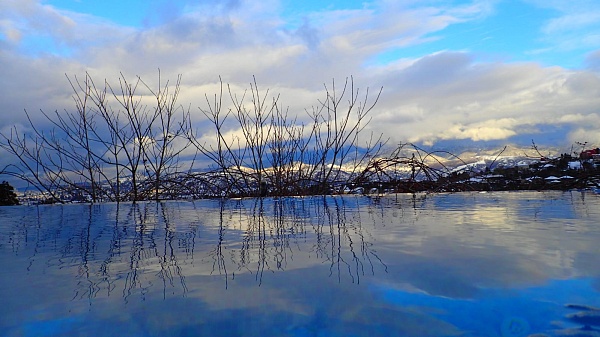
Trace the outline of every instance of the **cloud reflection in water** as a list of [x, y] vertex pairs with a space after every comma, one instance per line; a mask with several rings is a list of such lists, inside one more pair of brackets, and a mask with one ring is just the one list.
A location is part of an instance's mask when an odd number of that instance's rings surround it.
[[497, 336], [542, 333], [552, 336], [565, 329], [581, 328], [580, 324], [564, 317], [573, 312], [564, 306], [569, 303], [600, 307], [598, 288], [600, 273], [597, 243], [599, 237], [600, 201], [587, 193], [526, 193], [414, 195], [392, 195], [374, 199], [352, 196], [271, 199], [207, 200], [190, 202], [12, 207], [0, 209], [0, 257], [5, 275], [0, 282], [0, 294], [6, 304], [0, 310], [0, 328], [10, 336], [63, 336], [75, 334], [157, 336], [163, 335], [184, 336], [192, 335], [363, 336]]

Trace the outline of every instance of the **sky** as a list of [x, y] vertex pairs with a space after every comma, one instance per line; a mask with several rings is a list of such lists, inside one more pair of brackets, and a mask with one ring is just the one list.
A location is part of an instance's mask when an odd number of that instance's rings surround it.
[[350, 76], [363, 94], [368, 87], [372, 100], [379, 89], [383, 88], [367, 129], [384, 135], [391, 144], [410, 142], [439, 149], [451, 146], [477, 147], [486, 145], [531, 144], [568, 148], [576, 142], [586, 142], [592, 146], [600, 146], [600, 2], [593, 0], [444, 0], [308, 1], [274, 0], [255, 1], [237, 0], [102, 0], [0, 0], [0, 132], [8, 132], [14, 126], [27, 132], [26, 110], [38, 125], [46, 126], [40, 111], [73, 111], [72, 90], [66, 77], [83, 77], [87, 71], [97, 82], [118, 83], [119, 74], [132, 81], [137, 75], [149, 83], [157, 83], [159, 68], [161, 78], [174, 81], [181, 73], [182, 85], [179, 103], [192, 107], [192, 117], [201, 124], [203, 115], [198, 107], [206, 108], [205, 95], [214, 95], [219, 78], [241, 92], [255, 79], [260, 88], [280, 95], [279, 102], [301, 117], [324, 96], [325, 86], [340, 85]]

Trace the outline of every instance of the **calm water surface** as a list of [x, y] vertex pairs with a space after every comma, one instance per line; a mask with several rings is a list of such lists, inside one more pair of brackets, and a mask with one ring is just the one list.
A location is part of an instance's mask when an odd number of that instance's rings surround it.
[[424, 195], [389, 195], [378, 199], [359, 196], [195, 201], [160, 203], [0, 207], [0, 336], [526, 336], [595, 336], [600, 325], [600, 266], [600, 196], [587, 192], [513, 192]]

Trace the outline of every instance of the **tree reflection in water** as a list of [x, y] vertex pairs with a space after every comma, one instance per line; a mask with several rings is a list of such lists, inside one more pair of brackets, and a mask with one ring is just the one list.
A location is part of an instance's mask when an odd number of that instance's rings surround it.
[[26, 251], [30, 254], [28, 270], [37, 268], [43, 273], [54, 274], [74, 270], [74, 286], [72, 299], [94, 299], [100, 297], [111, 297], [118, 291], [127, 303], [134, 295], [144, 302], [151, 293], [161, 292], [163, 298], [174, 295], [185, 297], [189, 291], [185, 277], [196, 275], [221, 275], [226, 289], [237, 275], [248, 273], [254, 275], [257, 285], [261, 285], [266, 274], [286, 270], [297, 252], [303, 253], [293, 267], [302, 267], [302, 263], [317, 264], [329, 264], [329, 275], [341, 283], [346, 276], [350, 282], [358, 283], [365, 273], [375, 274], [374, 264], [380, 264], [385, 272], [386, 266], [378, 256], [360, 219], [352, 218], [350, 222], [346, 217], [357, 217], [366, 199], [324, 196], [305, 198], [278, 198], [228, 199], [192, 202], [161, 202], [31, 207], [35, 212], [14, 223], [8, 239], [16, 254]]
[[[225, 276], [225, 286], [228, 287], [228, 278], [234, 278], [236, 273], [252, 273], [260, 287], [265, 272], [273, 272], [286, 270], [289, 260], [293, 259], [295, 253], [309, 248], [312, 257], [318, 259], [320, 263], [330, 263], [330, 276], [335, 275], [341, 282], [341, 274], [347, 272], [352, 282], [358, 282], [361, 275], [365, 273], [364, 264], [368, 263], [373, 274], [373, 257], [383, 264], [371, 248], [372, 244], [366, 241], [360, 223], [346, 224], [347, 198], [325, 197], [316, 198], [245, 199], [220, 201], [218, 240], [216, 246], [210, 253], [213, 259], [213, 273], [218, 273]], [[230, 257], [230, 264], [236, 268], [229, 275], [226, 258], [227, 252]], [[353, 241], [357, 241], [361, 252], [355, 252], [357, 243]], [[343, 252], [349, 252], [350, 257], [345, 257]], [[352, 209], [357, 212], [356, 203]], [[234, 238], [228, 239], [227, 234]]]

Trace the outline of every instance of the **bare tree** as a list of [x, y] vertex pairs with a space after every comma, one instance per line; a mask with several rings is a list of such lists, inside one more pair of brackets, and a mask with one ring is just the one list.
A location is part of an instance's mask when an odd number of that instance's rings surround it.
[[[213, 161], [229, 183], [226, 194], [231, 195], [233, 191], [246, 195], [262, 195], [267, 184], [271, 187], [271, 193], [277, 195], [327, 193], [332, 183], [349, 177], [342, 177], [342, 169], [350, 168], [350, 176], [369, 158], [376, 155], [383, 146], [382, 136], [375, 137], [371, 135], [365, 143], [361, 145], [359, 136], [370, 121], [369, 115], [381, 94], [381, 89], [374, 99], [370, 101], [368, 89], [362, 96], [359, 89], [354, 87], [354, 82], [352, 78], [346, 80], [340, 92], [336, 90], [334, 81], [331, 89], [325, 86], [326, 97], [308, 112], [309, 125], [298, 123], [296, 118], [289, 118], [289, 110], [282, 108], [279, 95], [269, 96], [269, 91], [261, 92], [255, 80], [250, 85], [250, 89], [238, 97], [228, 85], [229, 100], [232, 106], [225, 112], [223, 108], [223, 85], [212, 101], [206, 97], [208, 108], [201, 110], [214, 127], [215, 135], [214, 145], [201, 142], [192, 134], [190, 139], [195, 147]], [[226, 136], [231, 129], [239, 131], [237, 135]], [[249, 96], [249, 102], [244, 101]]]
[[[129, 83], [121, 73], [118, 87], [114, 88], [105, 80], [103, 88], [98, 88], [88, 73], [83, 80], [67, 78], [74, 92], [75, 111], [56, 112], [52, 114], [41, 112], [53, 128], [47, 132], [38, 127], [26, 112], [32, 132], [21, 135], [15, 126], [8, 135], [2, 134], [0, 146], [17, 158], [19, 162], [10, 173], [30, 183], [57, 200], [62, 193], [81, 193], [94, 202], [104, 200], [138, 200], [150, 198], [161, 199], [160, 191], [166, 175], [177, 174], [179, 155], [190, 145], [185, 136], [190, 125], [189, 112], [177, 103], [181, 76], [172, 88], [168, 82], [161, 88], [160, 71], [158, 90], [154, 91], [138, 77], [135, 81]], [[151, 105], [149, 98], [153, 98], [155, 102]], [[141, 89], [146, 89], [146, 93], [140, 93]], [[125, 189], [122, 180], [127, 181]]]
[[143, 152], [145, 168], [152, 183], [154, 192], [154, 200], [160, 200], [161, 189], [169, 186], [164, 186], [166, 177], [178, 173], [180, 169], [179, 164], [179, 156], [191, 145], [187, 139], [188, 131], [191, 126], [189, 109], [185, 110], [181, 105], [177, 104], [177, 99], [180, 91], [181, 75], [177, 77], [177, 81], [171, 93], [168, 81], [163, 88], [160, 82], [160, 73], [159, 75], [159, 88], [156, 92], [146, 85], [156, 99], [156, 103], [154, 110], [151, 114], [150, 122], [147, 127], [148, 129], [147, 136], [149, 140], [143, 147]]

